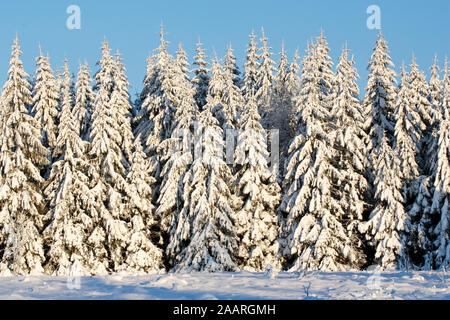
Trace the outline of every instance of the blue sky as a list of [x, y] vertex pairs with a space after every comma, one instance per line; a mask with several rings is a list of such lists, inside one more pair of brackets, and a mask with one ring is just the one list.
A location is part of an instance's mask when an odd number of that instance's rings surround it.
[[[95, 63], [100, 57], [99, 48], [105, 35], [112, 48], [121, 50], [128, 71], [127, 75], [133, 87], [129, 92], [133, 94], [141, 90], [147, 56], [158, 44], [158, 34], [160, 23], [164, 23], [171, 51], [175, 53], [178, 43], [182, 42], [190, 57], [194, 55], [195, 43], [200, 36], [210, 58], [215, 50], [220, 57], [224, 54], [227, 44], [231, 42], [241, 68], [249, 33], [253, 27], [258, 34], [262, 25], [274, 51], [276, 61], [283, 40], [290, 59], [297, 47], [303, 55], [307, 40], [317, 35], [323, 27], [331, 49], [330, 54], [335, 63], [346, 40], [354, 55], [361, 78], [359, 82], [360, 90], [364, 90], [367, 74], [366, 67], [376, 38], [377, 30], [369, 30], [365, 24], [369, 15], [365, 11], [370, 4], [379, 5], [381, 12], [381, 26], [398, 71], [403, 59], [409, 63], [412, 52], [416, 55], [419, 66], [427, 72], [435, 53], [439, 55], [441, 66], [446, 55], [450, 55], [450, 0], [407, 1], [351, 0], [345, 1], [255, 0], [208, 0], [120, 1], [50, 0], [32, 1], [16, 0], [0, 3], [0, 83], [6, 79], [12, 41], [17, 31], [24, 53], [22, 57], [27, 73], [34, 74], [34, 59], [38, 53], [38, 42], [42, 45], [44, 52], [49, 52], [53, 69], [62, 64], [65, 54], [69, 59], [72, 71], [77, 72], [78, 61], [88, 60], [92, 71], [96, 71]], [[81, 10], [81, 30], [69, 30], [66, 26], [67, 15], [66, 8], [70, 5], [78, 5]]]

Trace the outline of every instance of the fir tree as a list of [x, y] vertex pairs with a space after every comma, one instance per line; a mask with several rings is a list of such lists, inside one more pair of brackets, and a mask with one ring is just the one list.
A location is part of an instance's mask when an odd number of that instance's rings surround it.
[[280, 131], [279, 135], [280, 137], [280, 152], [284, 158], [288, 142], [292, 137], [293, 131], [290, 127], [290, 119], [292, 118], [294, 102], [298, 92], [300, 81], [298, 74], [299, 68], [297, 61], [298, 57], [298, 52], [296, 52], [292, 61], [289, 65], [283, 43], [278, 64], [277, 72], [274, 77], [274, 81], [272, 103], [273, 105], [271, 119], [272, 126]]
[[270, 117], [271, 109], [271, 102], [273, 87], [272, 85], [273, 81], [273, 74], [276, 69], [274, 65], [274, 62], [271, 57], [272, 55], [272, 48], [268, 46], [268, 38], [265, 36], [264, 29], [261, 30], [262, 35], [260, 41], [262, 44], [259, 55], [260, 65], [257, 74], [257, 82], [256, 84], [258, 89], [255, 95], [256, 97], [262, 124], [265, 129], [269, 128]]
[[263, 271], [269, 264], [272, 268], [280, 270], [281, 266], [279, 257], [278, 234], [278, 218], [275, 214], [275, 208], [279, 202], [280, 196], [280, 188], [276, 181], [276, 176], [274, 176], [269, 168], [267, 160], [269, 156], [265, 133], [260, 121], [255, 98], [251, 96], [246, 107], [247, 111], [241, 119], [237, 139], [237, 144], [235, 152], [235, 172], [234, 192], [241, 200], [242, 205], [237, 212], [236, 226], [239, 239], [239, 251], [240, 263], [243, 268], [253, 271]]
[[[380, 146], [385, 133], [389, 146], [392, 148], [394, 144], [394, 129], [395, 123], [394, 114], [395, 110], [396, 90], [395, 86], [396, 82], [396, 72], [391, 68], [395, 67], [390, 58], [386, 40], [384, 40], [380, 31], [368, 66], [369, 74], [363, 104], [363, 115], [365, 119], [365, 129], [370, 137], [368, 144], [368, 153], [372, 168], [377, 168], [376, 157], [374, 157], [375, 149]], [[372, 171], [370, 182], [372, 183], [374, 179]]]
[[75, 98], [75, 102], [73, 110], [73, 113], [78, 124], [80, 135], [84, 141], [89, 139], [90, 131], [91, 118], [93, 110], [93, 104], [95, 97], [92, 88], [90, 84], [93, 80], [91, 78], [88, 64], [85, 62], [82, 66], [81, 62], [79, 66], [79, 71], [77, 76]]
[[360, 224], [359, 231], [365, 234], [370, 245], [374, 248], [375, 254], [373, 258], [374, 262], [384, 269], [405, 268], [409, 267], [409, 262], [406, 247], [407, 241], [406, 236], [410, 230], [410, 221], [408, 216], [404, 209], [404, 201], [401, 190], [402, 186], [402, 181], [399, 175], [400, 169], [398, 157], [389, 145], [387, 136], [384, 136], [380, 144], [376, 150], [377, 166], [375, 169], [375, 197], [377, 203], [374, 209], [369, 216], [369, 220]]
[[190, 80], [189, 75], [190, 72], [189, 69], [190, 66], [187, 60], [188, 60], [187, 54], [185, 50], [183, 48], [182, 43], [179, 43], [177, 52], [176, 53], [176, 61], [178, 65], [178, 66], [182, 71], [185, 74], [186, 80]]
[[237, 270], [237, 241], [234, 226], [235, 215], [233, 206], [236, 202], [230, 190], [232, 176], [229, 168], [223, 159], [223, 133], [212, 113], [212, 109], [215, 104], [214, 98], [208, 93], [207, 103], [199, 116], [199, 123], [195, 130], [196, 142], [195, 149], [202, 153], [195, 157], [191, 166], [183, 180], [184, 187], [183, 200], [184, 205], [178, 216], [175, 235], [171, 240], [167, 249], [169, 256], [175, 257], [173, 271], [233, 271]]
[[58, 115], [59, 93], [58, 89], [56, 85], [56, 80], [53, 74], [48, 58], [43, 56], [41, 47], [39, 45], [39, 57], [36, 58], [36, 63], [37, 67], [34, 79], [35, 79], [33, 91], [33, 104], [31, 112], [40, 127], [42, 136], [42, 142], [45, 147], [51, 150], [55, 147], [57, 132], [57, 119]]
[[196, 91], [195, 95], [195, 99], [198, 107], [200, 111], [201, 111], [206, 102], [210, 78], [208, 73], [209, 73], [207, 58], [205, 51], [202, 47], [202, 42], [201, 44], [200, 38], [197, 43], [197, 48], [196, 50], [197, 54], [194, 58], [193, 66], [197, 66], [191, 71], [195, 74], [194, 75], [192, 82]]
[[236, 59], [233, 53], [233, 49], [230, 43], [227, 49], [227, 52], [225, 56], [224, 63], [224, 67], [231, 73], [233, 81], [233, 83], [236, 87], [241, 88], [242, 86], [242, 82], [240, 78], [241, 73], [236, 63]]
[[248, 36], [250, 37], [250, 41], [248, 45], [246, 50], [247, 54], [245, 58], [246, 62], [245, 61], [244, 66], [243, 87], [242, 88], [243, 94], [246, 100], [248, 95], [254, 95], [258, 90], [258, 70], [260, 65], [257, 45], [256, 36], [252, 29], [252, 33]]
[[[333, 148], [337, 151], [337, 155], [332, 161], [334, 166], [341, 169], [344, 174], [334, 177], [334, 187], [340, 201], [340, 205], [343, 209], [345, 213], [343, 224], [347, 230], [350, 238], [357, 239], [361, 237], [357, 230], [357, 225], [363, 219], [363, 215], [367, 207], [367, 194], [368, 190], [366, 154], [366, 142], [368, 138], [364, 131], [364, 119], [362, 115], [361, 104], [358, 97], [359, 91], [356, 81], [359, 77], [355, 65], [353, 58], [349, 59], [349, 50], [346, 45], [343, 49], [337, 65], [336, 76], [336, 95], [331, 113], [331, 118], [334, 125], [332, 130]], [[359, 251], [359, 258], [362, 262], [365, 257]], [[361, 242], [357, 241], [359, 247]]]
[[153, 211], [154, 207], [151, 201], [152, 191], [152, 186], [155, 180], [151, 175], [151, 166], [142, 149], [139, 136], [134, 140], [134, 146], [131, 161], [131, 167], [126, 178], [128, 184], [127, 195], [127, 209], [130, 213], [130, 223], [131, 223], [129, 244], [126, 249], [126, 264], [128, 270], [142, 272], [156, 271], [162, 269], [162, 250], [156, 247], [152, 240], [155, 236], [152, 232], [152, 227], [156, 222], [153, 215]]
[[[92, 143], [90, 152], [91, 162], [98, 175], [93, 182], [94, 186], [93, 191], [96, 195], [98, 201], [105, 205], [94, 222], [97, 229], [95, 234], [90, 236], [90, 240], [95, 242], [91, 245], [99, 249], [98, 257], [103, 258], [102, 262], [109, 271], [119, 271], [124, 263], [124, 254], [129, 239], [128, 230], [129, 213], [125, 208], [125, 194], [127, 186], [125, 179], [127, 161], [125, 155], [126, 150], [122, 149], [123, 139], [121, 118], [122, 108], [119, 90], [114, 90], [114, 83], [118, 76], [113, 74], [117, 70], [117, 66], [110, 54], [109, 44], [105, 41], [102, 48], [102, 57], [98, 63], [100, 68], [95, 77], [97, 91], [92, 118], [90, 137]], [[105, 249], [109, 256], [104, 257]]]
[[[54, 151], [55, 159], [44, 192], [49, 203], [49, 211], [47, 215], [49, 223], [44, 232], [44, 239], [48, 247], [46, 269], [47, 273], [66, 276], [74, 274], [81, 275], [89, 275], [98, 271], [102, 272], [104, 268], [97, 260], [96, 253], [91, 252], [88, 239], [94, 228], [94, 217], [98, 216], [101, 205], [97, 203], [90, 189], [90, 182], [92, 170], [86, 158], [89, 143], [81, 140], [79, 127], [72, 112], [73, 98], [70, 89], [70, 74], [66, 71], [63, 85], [61, 112], [57, 137]], [[67, 60], [64, 69], [68, 71]]]
[[32, 101], [30, 89], [31, 85], [27, 80], [28, 75], [24, 70], [20, 57], [22, 53], [16, 36], [12, 50], [8, 79], [3, 88], [1, 99], [1, 131], [0, 168], [1, 172], [0, 185], [0, 205], [1, 247], [3, 251], [0, 269], [8, 269], [15, 274], [19, 275], [30, 274], [39, 274], [43, 272], [44, 253], [43, 242], [40, 233], [43, 227], [44, 199], [40, 189], [44, 181], [40, 174], [40, 170], [50, 163], [47, 158], [48, 151], [42, 144], [39, 123], [27, 113]]
[[444, 111], [444, 117], [440, 122], [439, 133], [437, 163], [433, 169], [434, 175], [434, 190], [431, 208], [431, 214], [439, 219], [433, 231], [434, 263], [435, 268], [445, 270], [450, 266], [450, 218], [449, 214], [450, 194], [450, 105], [450, 78], [447, 61], [445, 63], [445, 72], [443, 82], [442, 103], [442, 107]]
[[293, 261], [288, 266], [292, 270], [304, 269], [333, 271], [359, 268], [363, 262], [363, 256], [360, 251], [358, 239], [350, 233], [342, 223], [347, 214], [339, 199], [333, 187], [333, 181], [345, 176], [343, 169], [336, 167], [332, 161], [338, 154], [328, 137], [331, 130], [329, 122], [332, 101], [329, 96], [332, 95], [331, 62], [327, 54], [326, 42], [322, 32], [314, 45], [308, 47], [310, 56], [304, 59], [303, 84], [296, 108], [300, 112], [297, 116], [299, 127], [296, 137], [292, 141], [288, 150], [289, 155], [286, 163], [283, 200], [280, 207], [281, 211], [287, 215], [287, 222], [285, 227], [287, 235], [287, 244], [284, 253], [289, 261]]

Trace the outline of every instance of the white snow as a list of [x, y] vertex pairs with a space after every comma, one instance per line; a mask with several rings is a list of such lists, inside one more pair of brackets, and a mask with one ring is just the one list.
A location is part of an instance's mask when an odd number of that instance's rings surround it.
[[444, 272], [383, 272], [379, 274], [375, 271], [369, 272], [335, 272], [331, 273], [321, 272], [280, 272], [273, 276], [262, 273], [243, 272], [161, 274], [139, 275], [130, 275], [120, 274], [105, 276], [75, 278], [43, 276], [0, 277], [0, 299], [202, 299], [212, 300], [217, 299], [339, 299], [406, 299], [450, 299], [449, 275]]

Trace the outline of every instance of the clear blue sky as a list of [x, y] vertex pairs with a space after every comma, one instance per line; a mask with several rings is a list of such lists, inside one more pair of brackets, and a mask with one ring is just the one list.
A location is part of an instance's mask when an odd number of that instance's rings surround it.
[[[374, 4], [381, 8], [381, 26], [388, 43], [397, 71], [404, 59], [408, 64], [413, 51], [420, 67], [427, 72], [436, 52], [442, 65], [445, 55], [450, 55], [450, 0], [407, 1], [355, 0], [351, 1], [251, 0], [196, 0], [126, 1], [48, 0], [34, 1], [16, 0], [0, 2], [0, 83], [6, 79], [12, 41], [17, 31], [24, 53], [23, 58], [26, 71], [30, 74], [34, 74], [34, 59], [38, 53], [39, 41], [45, 52], [49, 52], [53, 69], [61, 65], [65, 54], [69, 59], [72, 71], [76, 73], [79, 60], [87, 60], [93, 70], [100, 54], [99, 48], [105, 35], [109, 41], [111, 47], [122, 52], [132, 87], [129, 93], [140, 91], [145, 71], [146, 57], [158, 44], [159, 23], [164, 23], [171, 52], [175, 52], [178, 43], [182, 42], [190, 57], [194, 55], [195, 43], [200, 36], [210, 58], [214, 50], [222, 57], [228, 42], [232, 43], [241, 68], [249, 33], [253, 27], [258, 34], [262, 25], [277, 58], [283, 40], [290, 59], [298, 46], [303, 56], [307, 40], [317, 35], [323, 27], [331, 49], [330, 53], [335, 62], [346, 39], [354, 55], [361, 78], [359, 82], [360, 90], [364, 90], [367, 74], [366, 67], [376, 38], [377, 30], [369, 30], [366, 26], [366, 21], [369, 16], [366, 12], [368, 6]], [[73, 4], [81, 8], [81, 30], [70, 30], [66, 28], [67, 13], [66, 8]]]

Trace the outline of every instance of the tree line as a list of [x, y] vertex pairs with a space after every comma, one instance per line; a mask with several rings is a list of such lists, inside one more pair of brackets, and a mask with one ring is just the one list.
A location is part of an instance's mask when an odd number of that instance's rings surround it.
[[[402, 65], [398, 78], [385, 39], [380, 31], [368, 65], [369, 74], [363, 100], [359, 100], [358, 75], [353, 57], [345, 43], [335, 69], [324, 32], [308, 43], [303, 57], [297, 51], [290, 62], [283, 45], [277, 64], [263, 29], [259, 38], [251, 31], [242, 73], [229, 44], [225, 57], [209, 60], [199, 40], [192, 64], [180, 43], [174, 56], [168, 52], [169, 44], [161, 27], [159, 45], [148, 58], [143, 90], [135, 101], [131, 100], [126, 72], [120, 53], [112, 54], [107, 40], [103, 42], [96, 72], [93, 76], [87, 63], [81, 64], [76, 77], [70, 73], [67, 58], [59, 72], [53, 72], [49, 58], [40, 47], [33, 76], [24, 71], [18, 37], [14, 40], [7, 80], [0, 95], [0, 274], [98, 275], [115, 272], [194, 271], [216, 271], [311, 270], [334, 271], [360, 270], [374, 264], [386, 269], [446, 269], [450, 261], [449, 222], [450, 158], [450, 84], [447, 58], [441, 71], [436, 57], [432, 65], [429, 81], [412, 56], [410, 66]], [[267, 136], [268, 129], [280, 134]], [[269, 155], [279, 147], [279, 154]]]

